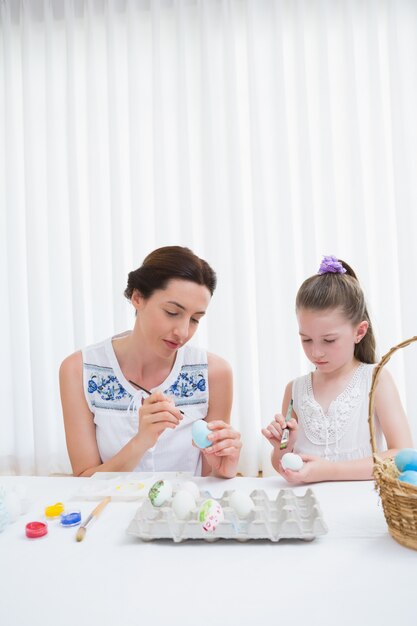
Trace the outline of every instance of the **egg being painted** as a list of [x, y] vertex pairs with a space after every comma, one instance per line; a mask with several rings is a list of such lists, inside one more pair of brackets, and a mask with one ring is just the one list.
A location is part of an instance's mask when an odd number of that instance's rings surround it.
[[410, 484], [416, 486], [417, 486], [417, 471], [409, 470], [405, 470], [407, 471], [402, 472], [398, 478], [399, 481]]
[[417, 450], [409, 448], [404, 448], [395, 455], [394, 460], [396, 466], [400, 472], [403, 472], [409, 470], [417, 471]]
[[223, 510], [219, 502], [210, 498], [203, 502], [199, 510], [198, 519], [201, 523], [202, 529], [206, 532], [214, 532], [218, 524], [224, 520], [224, 515]]
[[212, 445], [212, 443], [207, 437], [211, 432], [207, 424], [204, 420], [198, 420], [193, 422], [192, 429], [192, 437], [195, 444], [200, 448], [206, 448]]
[[247, 517], [254, 508], [254, 503], [251, 497], [247, 494], [241, 491], [236, 490], [230, 495], [229, 502], [230, 505], [236, 513], [239, 518], [243, 519]]
[[172, 486], [170, 482], [165, 480], [159, 480], [152, 485], [148, 493], [149, 500], [150, 500], [153, 506], [157, 507], [161, 506], [171, 497], [172, 493]]
[[303, 466], [303, 462], [302, 458], [298, 455], [294, 453], [287, 453], [282, 456], [281, 461], [282, 467], [285, 469], [289, 469], [293, 471], [299, 471]]

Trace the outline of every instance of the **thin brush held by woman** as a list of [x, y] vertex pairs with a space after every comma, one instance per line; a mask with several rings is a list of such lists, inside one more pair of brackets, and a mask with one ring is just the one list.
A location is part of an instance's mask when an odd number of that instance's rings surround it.
[[[136, 388], [143, 391], [149, 395], [150, 397], [152, 394], [152, 392], [131, 380], [129, 380], [130, 385], [131, 384]], [[184, 413], [181, 409], [180, 412], [183, 416], [184, 414]]]

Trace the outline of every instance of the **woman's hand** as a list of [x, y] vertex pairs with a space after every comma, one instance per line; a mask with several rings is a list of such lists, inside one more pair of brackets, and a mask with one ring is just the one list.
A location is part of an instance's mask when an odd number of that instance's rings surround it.
[[304, 463], [303, 467], [299, 471], [295, 471], [288, 469], [283, 469], [281, 461], [276, 468], [280, 475], [286, 479], [290, 484], [303, 484], [331, 480], [332, 468], [333, 463], [317, 456], [304, 455], [300, 455]]
[[201, 450], [205, 460], [210, 467], [214, 475], [227, 478], [236, 476], [236, 469], [239, 458], [242, 445], [240, 433], [232, 428], [229, 423], [219, 420], [208, 421], [208, 428], [212, 431], [207, 437], [213, 444], [209, 447]]
[[179, 409], [175, 407], [173, 399], [166, 396], [161, 392], [157, 391], [145, 399], [139, 411], [139, 422], [137, 438], [140, 440], [142, 447], [147, 450], [155, 445], [159, 437], [166, 428], [174, 429], [179, 424], [183, 417]]
[[296, 441], [298, 424], [295, 418], [292, 418], [286, 423], [283, 414], [276, 414], [273, 420], [266, 428], [262, 429], [262, 433], [275, 449], [280, 449], [280, 447], [283, 431], [287, 427], [289, 430], [289, 439], [285, 450], [292, 450]]

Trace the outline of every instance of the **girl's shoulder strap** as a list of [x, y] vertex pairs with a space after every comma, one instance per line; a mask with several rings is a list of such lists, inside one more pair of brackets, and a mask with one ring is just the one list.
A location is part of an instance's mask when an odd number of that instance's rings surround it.
[[299, 406], [302, 399], [307, 395], [308, 391], [309, 382], [311, 377], [311, 373], [304, 375], [299, 377], [293, 380], [292, 387], [292, 397], [295, 405]]

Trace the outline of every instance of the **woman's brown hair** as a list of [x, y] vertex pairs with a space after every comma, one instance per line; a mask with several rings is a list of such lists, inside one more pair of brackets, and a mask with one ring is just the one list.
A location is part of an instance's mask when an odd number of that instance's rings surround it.
[[127, 286], [124, 292], [125, 297], [130, 300], [135, 289], [147, 300], [156, 290], [165, 288], [170, 279], [180, 279], [190, 281], [200, 285], [206, 286], [212, 296], [217, 282], [216, 274], [207, 262], [196, 255], [187, 247], [175, 246], [167, 246], [156, 249], [147, 256], [139, 268], [129, 273]]

